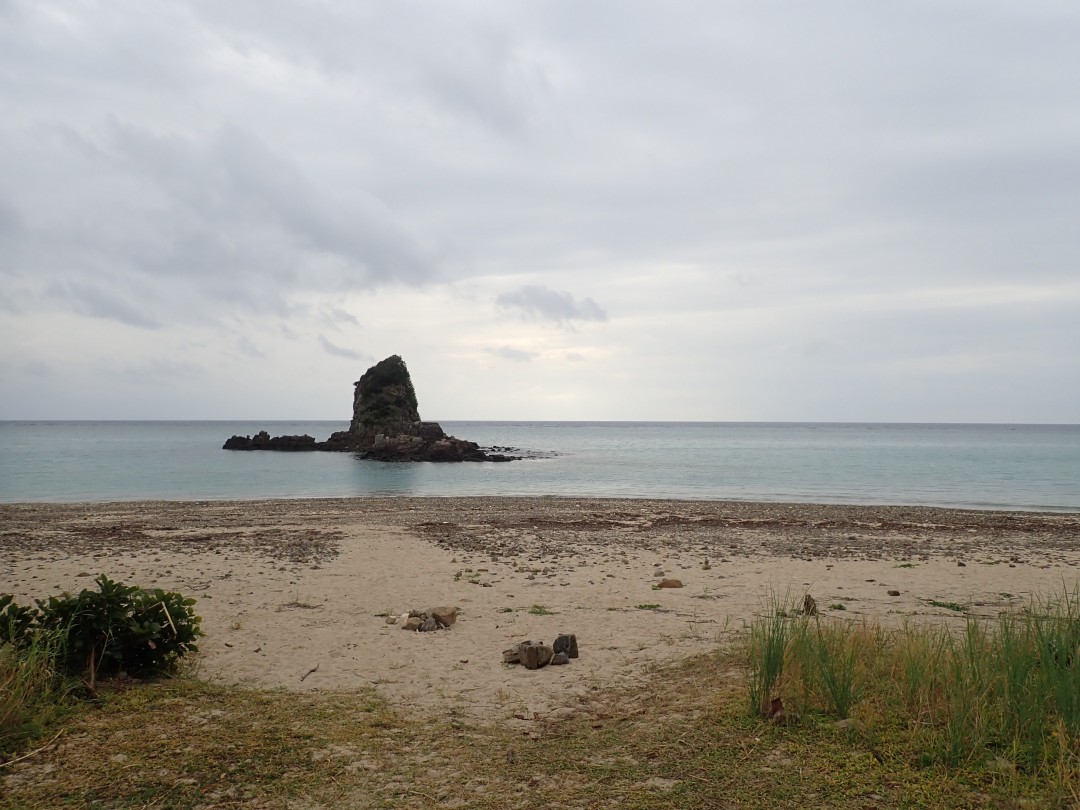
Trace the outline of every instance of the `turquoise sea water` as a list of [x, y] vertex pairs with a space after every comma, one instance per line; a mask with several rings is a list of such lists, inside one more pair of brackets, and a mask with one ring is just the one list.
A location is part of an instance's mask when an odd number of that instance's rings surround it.
[[0, 501], [202, 500], [383, 495], [457, 496], [474, 495], [542, 495], [915, 504], [1029, 510], [1080, 510], [1080, 426], [883, 424], [442, 422], [448, 433], [488, 446], [499, 445], [553, 453], [548, 457], [500, 464], [390, 464], [360, 460], [348, 454], [232, 452], [219, 449], [226, 437], [266, 429], [273, 434], [307, 433], [321, 440], [346, 425], [336, 422], [199, 422], [0, 422]]

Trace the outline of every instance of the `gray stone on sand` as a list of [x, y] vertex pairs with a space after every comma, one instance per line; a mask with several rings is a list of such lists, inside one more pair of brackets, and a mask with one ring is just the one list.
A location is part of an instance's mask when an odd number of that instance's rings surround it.
[[546, 645], [541, 643], [533, 643], [523, 647], [519, 654], [519, 658], [526, 668], [531, 670], [540, 668], [546, 665], [550, 662], [554, 655], [552, 649]]
[[550, 663], [554, 654], [551, 648], [542, 643], [529, 640], [520, 643], [503, 652], [503, 662], [509, 664], [515, 664], [519, 663], [530, 669], [537, 669]]
[[557, 654], [563, 651], [570, 658], [579, 658], [577, 639], [575, 634], [560, 634], [554, 641], [552, 646], [553, 652]]

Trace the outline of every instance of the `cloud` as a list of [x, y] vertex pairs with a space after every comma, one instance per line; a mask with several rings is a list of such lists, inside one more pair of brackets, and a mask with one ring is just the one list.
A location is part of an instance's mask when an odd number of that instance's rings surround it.
[[[30, 167], [13, 170], [28, 191], [0, 204], [0, 273], [32, 289], [23, 298], [36, 308], [58, 308], [138, 326], [216, 323], [236, 312], [290, 316], [304, 299], [395, 284], [417, 285], [433, 280], [437, 274], [427, 254], [387, 204], [359, 187], [345, 193], [314, 183], [301, 165], [246, 129], [228, 123], [204, 134], [169, 134], [113, 115], [95, 135], [92, 127], [52, 127], [52, 134], [17, 147], [34, 152]], [[329, 317], [342, 322], [356, 322], [350, 314], [331, 307]], [[47, 194], [56, 183], [64, 192]], [[123, 302], [137, 296], [137, 308]]]
[[319, 335], [318, 341], [321, 347], [328, 353], [335, 356], [355, 360], [362, 360], [362, 354], [344, 347], [339, 346], [326, 339], [324, 335]]
[[508, 360], [515, 362], [528, 362], [539, 356], [536, 352], [518, 349], [508, 346], [503, 346], [499, 347], [486, 349], [490, 354]]
[[[213, 255], [222, 253], [222, 244], [238, 244], [248, 250], [235, 258], [263, 258], [255, 239], [282, 247], [291, 254], [289, 263], [276, 263], [277, 280], [287, 285], [296, 283], [298, 270], [305, 270], [306, 286], [337, 288], [367, 288], [394, 281], [414, 283], [429, 279], [433, 272], [409, 237], [397, 224], [389, 207], [372, 195], [357, 189], [349, 200], [336, 200], [324, 190], [316, 188], [294, 161], [270, 147], [257, 134], [233, 125], [224, 126], [203, 141], [161, 136], [142, 127], [114, 121], [111, 138], [122, 162], [140, 177], [152, 181], [151, 192], [172, 212], [171, 243], [198, 248], [203, 241]], [[189, 274], [217, 270], [220, 265], [165, 264], [163, 270]], [[231, 230], [228, 243], [215, 236], [225, 226]]]
[[50, 292], [53, 297], [69, 301], [73, 311], [89, 317], [117, 321], [126, 325], [144, 329], [159, 329], [162, 325], [143, 309], [133, 303], [122, 292], [106, 289], [96, 285], [83, 283], [76, 281], [70, 281], [65, 283], [52, 286]]
[[11, 204], [0, 198], [0, 247], [4, 248], [4, 255], [8, 258], [0, 263], [0, 273], [9, 272], [12, 268], [8, 265], [11, 260], [11, 254], [6, 252], [13, 249], [17, 241], [22, 235], [24, 230], [17, 209]]
[[268, 355], [246, 336], [240, 334], [236, 339], [236, 345], [240, 352], [246, 356], [252, 358], [264, 358]]
[[571, 293], [563, 291], [557, 291], [541, 285], [525, 285], [513, 291], [500, 294], [496, 300], [496, 304], [503, 309], [515, 309], [528, 318], [536, 320], [546, 320], [561, 323], [572, 321], [607, 321], [607, 314], [591, 297], [577, 301]]
[[[55, 370], [58, 379], [151, 352], [208, 370], [188, 399], [116, 393], [88, 378], [85, 404], [109, 413], [241, 412], [225, 404], [265, 400], [289, 374], [333, 373], [362, 326], [364, 350], [382, 356], [408, 349], [410, 365], [444, 368], [456, 415], [468, 416], [478, 388], [455, 386], [498, 356], [510, 361], [544, 331], [543, 362], [505, 362], [475, 407], [600, 418], [830, 418], [916, 418], [927, 378], [919, 358], [965, 357], [965, 369], [997, 365], [1000, 379], [1024, 379], [1000, 413], [1079, 422], [1075, 275], [1080, 262], [1080, 115], [1080, 8], [1053, 0], [986, 4], [860, 4], [831, 0], [789, 8], [773, 4], [520, 2], [364, 3], [324, 0], [315, 15], [302, 3], [227, 2], [70, 4], [55, 0], [0, 0], [0, 76], [4, 76], [4, 120], [0, 135], [0, 346]], [[987, 375], [957, 387], [935, 418], [964, 418], [1000, 397], [1001, 386]], [[633, 394], [635, 381], [677, 365], [714, 374], [693, 391]], [[34, 400], [35, 380], [17, 371], [4, 378], [10, 413], [58, 412], [64, 399]], [[242, 400], [232, 362], [266, 382], [257, 400]], [[562, 338], [599, 322], [586, 349]], [[334, 407], [298, 397], [296, 407], [332, 414]], [[891, 365], [906, 370], [900, 382], [871, 372]], [[1023, 345], [1024, 360], [1001, 349]]]
[[336, 326], [342, 323], [357, 326], [361, 325], [359, 320], [352, 314], [338, 307], [332, 306], [321, 308], [320, 314], [328, 324]]

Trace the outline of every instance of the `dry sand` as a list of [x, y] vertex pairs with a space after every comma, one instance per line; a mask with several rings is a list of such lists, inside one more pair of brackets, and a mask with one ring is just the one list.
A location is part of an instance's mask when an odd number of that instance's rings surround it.
[[[372, 686], [397, 707], [459, 712], [493, 718], [529, 718], [573, 704], [591, 692], [641, 678], [652, 662], [664, 662], [716, 647], [760, 611], [770, 595], [814, 596], [823, 613], [840, 619], [922, 617], [958, 623], [964, 615], [931, 602], [963, 603], [974, 614], [992, 615], [1038, 594], [1060, 593], [1080, 579], [1080, 514], [978, 512], [925, 508], [546, 498], [376, 498], [234, 502], [157, 502], [65, 505], [33, 504], [0, 505], [0, 593], [14, 593], [20, 602], [90, 586], [98, 573], [147, 587], [163, 587], [196, 597], [206, 636], [200, 643], [199, 674], [210, 680], [261, 687], [343, 690]], [[565, 666], [532, 671], [502, 664], [501, 651], [524, 638], [550, 642], [562, 631], [577, 634], [582, 657]], [[459, 605], [460, 618], [450, 631], [409, 633], [382, 617], [437, 605]], [[684, 582], [684, 588], [654, 590], [661, 574]]]

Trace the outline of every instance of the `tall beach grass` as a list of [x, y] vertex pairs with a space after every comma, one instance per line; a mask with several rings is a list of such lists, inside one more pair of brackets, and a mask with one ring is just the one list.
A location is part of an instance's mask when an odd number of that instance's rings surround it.
[[0, 761], [21, 748], [26, 741], [37, 738], [64, 713], [78, 684], [58, 671], [56, 664], [60, 657], [65, 634], [37, 632], [23, 646], [0, 642]]
[[749, 691], [752, 713], [768, 717], [782, 704], [786, 721], [857, 717], [863, 726], [887, 727], [904, 738], [903, 748], [917, 762], [954, 768], [989, 768], [1001, 773], [1032, 777], [1058, 786], [1062, 793], [1080, 801], [1080, 628], [1080, 585], [1054, 596], [1033, 598], [1025, 607], [990, 618], [969, 617], [962, 627], [908, 621], [897, 629], [886, 629], [874, 620], [855, 621], [804, 615], [773, 598], [767, 611], [751, 624], [749, 635]]

